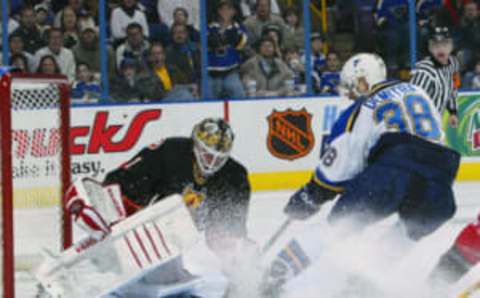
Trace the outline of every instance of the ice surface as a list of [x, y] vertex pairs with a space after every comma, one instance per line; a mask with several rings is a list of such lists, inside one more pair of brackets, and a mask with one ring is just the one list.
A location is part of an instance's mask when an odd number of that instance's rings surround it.
[[[412, 247], [404, 258], [397, 258], [398, 251], [390, 255], [377, 248], [378, 241], [396, 221], [396, 217], [392, 217], [368, 229], [360, 235], [331, 243], [325, 243], [322, 233], [327, 237], [325, 218], [331, 205], [327, 205], [319, 214], [307, 222], [293, 225], [272, 250], [272, 254], [280, 249], [291, 237], [299, 235], [303, 229], [311, 229], [310, 234], [315, 236], [317, 230], [320, 236], [316, 240], [309, 235], [310, 245], [317, 245], [319, 250], [326, 249], [306, 273], [285, 286], [285, 298], [341, 298], [403, 298], [407, 297], [426, 298], [454, 297], [473, 282], [480, 280], [480, 268], [476, 268], [447, 292], [442, 291], [442, 296], [432, 296], [425, 286], [425, 279], [441, 255], [451, 244], [459, 230], [467, 223], [475, 219], [480, 209], [480, 183], [460, 183], [455, 186], [458, 209], [455, 217], [431, 236], [427, 237]], [[252, 238], [263, 244], [285, 218], [281, 212], [291, 192], [283, 191], [281, 192], [258, 193], [253, 196], [249, 224], [249, 230]], [[189, 257], [191, 264], [196, 264], [196, 260], [202, 259], [204, 264], [196, 268], [210, 268], [208, 259], [200, 258], [200, 252], [194, 252]], [[221, 297], [208, 294], [204, 297]], [[480, 297], [479, 293], [471, 297]], [[247, 273], [245, 279], [250, 278]]]
[[[286, 298], [307, 298], [311, 297], [334, 298], [374, 298], [376, 289], [368, 289], [371, 285], [382, 290], [382, 298], [412, 297], [422, 298], [424, 279], [437, 260], [440, 254], [450, 246], [457, 232], [468, 222], [474, 219], [480, 210], [480, 183], [458, 183], [455, 187], [458, 209], [455, 218], [437, 232], [423, 240], [409, 252], [404, 259], [387, 264], [375, 261], [379, 257], [375, 248], [375, 237], [385, 230], [394, 219], [389, 219], [366, 231], [362, 237], [367, 237], [370, 241], [362, 245], [354, 237], [348, 240], [337, 242], [333, 249], [326, 249], [321, 258], [301, 277], [288, 284], [286, 288]], [[264, 243], [285, 219], [282, 210], [292, 191], [254, 193], [252, 197], [248, 225], [250, 237], [260, 245]], [[203, 274], [207, 279], [198, 292], [204, 297], [213, 298], [222, 297], [226, 284], [224, 276], [219, 272], [220, 264], [202, 243], [188, 251], [184, 259], [188, 266], [194, 273]], [[325, 206], [319, 214], [307, 222], [293, 224], [265, 258], [270, 258], [294, 235], [298, 235], [302, 230], [314, 227], [321, 233], [325, 227], [324, 220], [330, 206]], [[34, 297], [35, 284], [27, 274], [18, 272], [17, 277], [17, 297], [27, 298]], [[450, 291], [457, 294], [474, 281], [480, 280], [480, 268], [476, 268]], [[365, 284], [364, 292], [351, 290], [353, 293], [348, 293], [349, 289], [345, 289], [345, 284]], [[25, 219], [42, 217], [48, 222], [48, 212], [36, 213], [36, 217], [28, 216], [31, 210], [22, 210]], [[244, 275], [246, 283], [250, 282], [251, 275], [247, 269]], [[40, 240], [32, 239], [33, 246]], [[249, 295], [241, 298], [256, 298]]]

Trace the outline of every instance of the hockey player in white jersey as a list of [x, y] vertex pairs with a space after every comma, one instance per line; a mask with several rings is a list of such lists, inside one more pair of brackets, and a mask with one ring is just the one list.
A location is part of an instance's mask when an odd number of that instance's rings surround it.
[[[335, 124], [327, 141], [327, 148], [313, 174], [311, 180], [291, 197], [284, 211], [291, 219], [304, 220], [317, 213], [323, 204], [339, 196], [329, 214], [328, 221], [334, 227], [342, 226], [343, 237], [354, 233], [395, 213], [399, 216], [399, 224], [409, 240], [416, 241], [433, 232], [454, 215], [455, 207], [452, 185], [459, 166], [459, 154], [443, 145], [443, 134], [440, 116], [428, 95], [421, 89], [410, 83], [386, 82], [386, 67], [381, 58], [371, 54], [357, 54], [347, 61], [341, 72], [341, 83], [347, 96], [354, 100], [353, 104], [343, 112]], [[309, 247], [297, 239], [290, 242], [278, 255], [271, 266], [268, 292], [304, 270], [318, 254], [319, 247]]]

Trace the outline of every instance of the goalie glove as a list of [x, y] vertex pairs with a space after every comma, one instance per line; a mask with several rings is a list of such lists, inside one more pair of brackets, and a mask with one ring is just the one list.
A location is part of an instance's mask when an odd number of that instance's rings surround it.
[[97, 182], [92, 179], [86, 178], [82, 178], [74, 182], [65, 194], [65, 207], [67, 212], [72, 215], [75, 224], [88, 233], [92, 237], [98, 240], [102, 239], [111, 232], [111, 226], [127, 216], [120, 198], [121, 194], [118, 186], [113, 185], [111, 186], [103, 187]]
[[312, 179], [292, 196], [284, 210], [285, 214], [293, 219], [300, 220], [305, 220], [312, 216], [320, 210], [321, 205], [328, 201], [332, 199], [338, 194], [319, 185]]
[[66, 206], [67, 212], [72, 215], [72, 217], [76, 225], [78, 225], [81, 229], [85, 231], [91, 236], [96, 239], [101, 239], [111, 232], [110, 226], [96, 210], [90, 206], [87, 205], [85, 199], [77, 195], [76, 195], [74, 187], [72, 190], [67, 193], [68, 198], [68, 202]]

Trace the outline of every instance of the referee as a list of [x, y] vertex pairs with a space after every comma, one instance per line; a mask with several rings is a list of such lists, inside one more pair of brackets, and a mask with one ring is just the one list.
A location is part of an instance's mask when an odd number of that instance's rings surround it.
[[448, 28], [444, 27], [437, 27], [433, 29], [428, 41], [428, 48], [430, 55], [415, 64], [415, 68], [412, 73], [411, 83], [420, 87], [425, 90], [432, 99], [435, 106], [441, 114], [446, 110], [449, 112], [449, 126], [456, 127], [458, 123], [456, 98], [458, 89], [460, 87], [459, 64], [458, 60], [451, 54], [453, 50], [453, 42]]

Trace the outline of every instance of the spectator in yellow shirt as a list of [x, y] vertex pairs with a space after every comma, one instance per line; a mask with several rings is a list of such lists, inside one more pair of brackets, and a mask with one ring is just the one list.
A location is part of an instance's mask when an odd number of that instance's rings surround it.
[[149, 53], [149, 60], [150, 62], [152, 75], [156, 76], [160, 81], [165, 94], [163, 98], [165, 100], [189, 100], [194, 99], [191, 88], [188, 84], [181, 84], [188, 78], [182, 78], [182, 72], [173, 64], [167, 63], [165, 49], [161, 43], [153, 43], [150, 48]]

